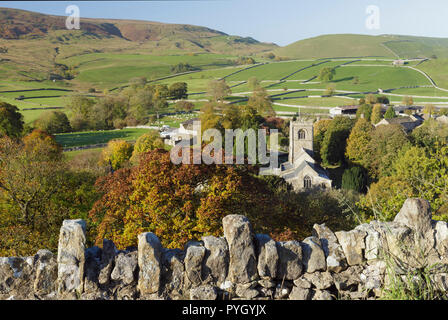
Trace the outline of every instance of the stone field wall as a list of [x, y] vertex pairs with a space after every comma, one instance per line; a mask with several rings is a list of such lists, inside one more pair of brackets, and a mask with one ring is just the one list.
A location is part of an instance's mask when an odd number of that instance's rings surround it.
[[0, 299], [189, 299], [196, 300], [265, 299], [318, 300], [343, 299], [376, 299], [382, 296], [382, 288], [391, 280], [391, 271], [402, 278], [411, 270], [419, 270], [431, 266], [431, 278], [441, 292], [448, 290], [448, 226], [446, 222], [432, 220], [429, 202], [419, 199], [408, 199], [393, 222], [374, 222], [363, 224], [350, 231], [333, 232], [323, 224], [314, 226], [313, 235], [301, 241], [276, 242], [266, 235], [253, 233], [249, 220], [244, 215], [228, 215], [223, 220], [224, 237], [205, 236], [201, 241], [188, 243], [183, 250], [163, 248], [157, 236], [151, 232], [138, 235], [138, 247], [118, 251], [113, 242], [104, 239], [103, 247], [86, 248], [86, 223], [82, 220], [65, 220], [61, 228], [57, 256], [47, 250], [41, 250], [33, 257], [12, 257], [0, 258]]

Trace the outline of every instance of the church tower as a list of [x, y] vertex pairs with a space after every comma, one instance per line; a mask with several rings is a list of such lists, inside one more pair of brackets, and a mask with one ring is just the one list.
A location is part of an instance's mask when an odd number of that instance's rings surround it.
[[313, 127], [313, 121], [311, 120], [307, 121], [302, 119], [297, 120], [299, 121], [290, 121], [290, 132], [289, 155], [289, 162], [293, 164], [295, 160], [301, 153], [301, 148], [308, 149], [306, 150], [313, 151], [313, 134], [314, 136]]

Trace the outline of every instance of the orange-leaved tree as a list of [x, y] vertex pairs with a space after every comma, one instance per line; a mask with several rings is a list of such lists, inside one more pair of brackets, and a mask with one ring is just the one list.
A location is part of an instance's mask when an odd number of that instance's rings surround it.
[[95, 204], [89, 215], [97, 224], [96, 233], [97, 243], [101, 244], [103, 238], [112, 239], [119, 248], [136, 245], [137, 235], [143, 232], [154, 232], [161, 240], [163, 245], [170, 248], [181, 247], [190, 240], [200, 239], [202, 235], [222, 235], [222, 218], [229, 214], [243, 214], [248, 216], [256, 229], [262, 231], [262, 225], [267, 225], [275, 219], [275, 198], [265, 183], [260, 182], [248, 166], [222, 165], [176, 165], [171, 162], [169, 152], [160, 149], [147, 152], [141, 158], [138, 166], [127, 169], [122, 169], [97, 181], [97, 186], [103, 197]]

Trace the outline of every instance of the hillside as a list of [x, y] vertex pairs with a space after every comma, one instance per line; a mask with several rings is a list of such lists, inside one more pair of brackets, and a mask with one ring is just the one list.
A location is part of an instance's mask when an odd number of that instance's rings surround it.
[[284, 47], [274, 50], [274, 53], [279, 56], [298, 59], [305, 58], [328, 58], [351, 57], [360, 57], [407, 58], [429, 58], [435, 55], [438, 57], [448, 57], [448, 39], [440, 38], [420, 37], [393, 35], [385, 35], [375, 36], [351, 34], [336, 34], [332, 35], [325, 35], [298, 41]]
[[[65, 26], [66, 16], [54, 16], [14, 9], [0, 8], [0, 64], [0, 80], [25, 81], [43, 81], [49, 78], [49, 73], [58, 74], [65, 72], [70, 68], [77, 69], [78, 65], [68, 64], [66, 59], [77, 57], [88, 57], [82, 59], [84, 64], [89, 62], [89, 54], [95, 61], [99, 59], [97, 54], [114, 55], [138, 55], [140, 61], [142, 56], [192, 55], [203, 54], [224, 54], [233, 57], [252, 54], [275, 49], [277, 45], [258, 42], [254, 39], [228, 35], [222, 32], [199, 26], [142, 21], [126, 20], [91, 19], [81, 19], [81, 30], [67, 30]], [[155, 72], [154, 77], [166, 75], [167, 70], [161, 72]], [[216, 61], [206, 61], [202, 64], [213, 66]], [[72, 70], [75, 75], [83, 70]], [[107, 64], [111, 61], [106, 59], [103, 64]], [[169, 73], [170, 64], [165, 66]], [[187, 62], [185, 58], [178, 62]], [[158, 64], [150, 62], [153, 67]], [[138, 68], [137, 64], [132, 66]]]

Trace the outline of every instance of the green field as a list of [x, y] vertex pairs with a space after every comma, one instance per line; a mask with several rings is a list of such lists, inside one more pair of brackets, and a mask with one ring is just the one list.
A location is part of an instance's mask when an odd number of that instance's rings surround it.
[[57, 142], [61, 144], [64, 148], [98, 144], [106, 143], [111, 140], [116, 139], [120, 139], [128, 141], [134, 141], [140, 136], [148, 132], [148, 129], [123, 129], [121, 130], [93, 131], [80, 132], [72, 133], [56, 134], [55, 137]]

